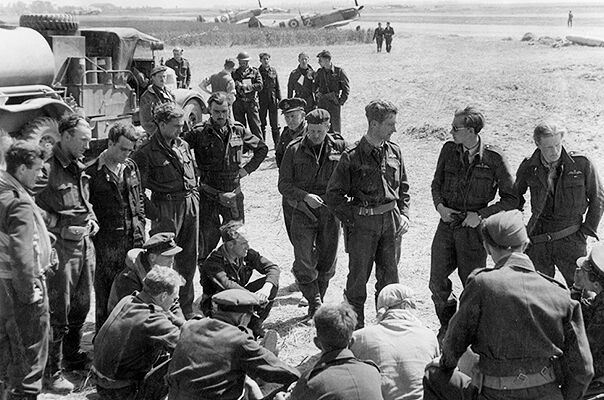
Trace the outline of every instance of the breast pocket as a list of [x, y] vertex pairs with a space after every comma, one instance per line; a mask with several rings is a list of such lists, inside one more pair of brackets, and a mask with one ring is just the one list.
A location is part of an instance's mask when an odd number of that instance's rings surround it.
[[168, 158], [164, 157], [155, 157], [150, 160], [150, 164], [152, 171], [152, 175], [155, 181], [159, 183], [167, 183], [172, 182], [176, 180], [182, 179]]
[[576, 213], [577, 209], [581, 210], [587, 206], [585, 183], [584, 175], [581, 173], [576, 174], [568, 174], [564, 177], [562, 190], [565, 206], [560, 208]]
[[57, 186], [58, 195], [64, 209], [69, 209], [75, 207], [78, 203], [78, 199], [77, 188], [75, 184], [71, 183], [65, 183]]
[[460, 180], [459, 174], [459, 170], [452, 166], [446, 165], [444, 169], [444, 174], [442, 186], [442, 190], [443, 194], [456, 192], [457, 185], [459, 178]]
[[494, 198], [497, 186], [493, 170], [487, 167], [476, 167], [473, 174], [473, 184], [471, 189], [470, 194], [476, 196], [477, 200], [487, 202], [491, 201]]
[[386, 170], [387, 174], [386, 175], [389, 185], [395, 190], [400, 186], [400, 171], [401, 167], [399, 159], [393, 156], [388, 157], [386, 164]]

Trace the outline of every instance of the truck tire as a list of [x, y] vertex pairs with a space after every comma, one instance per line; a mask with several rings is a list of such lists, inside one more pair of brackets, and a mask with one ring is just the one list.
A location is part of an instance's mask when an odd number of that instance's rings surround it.
[[296, 19], [295, 18], [288, 21], [288, 25], [290, 28], [294, 28], [294, 29], [299, 27], [300, 26], [300, 22]]
[[19, 133], [16, 139], [36, 141], [48, 150], [51, 151], [54, 144], [60, 140], [59, 125], [56, 119], [49, 117], [38, 117], [25, 124]]
[[75, 17], [75, 16], [67, 14], [24, 14], [20, 16], [19, 25], [22, 27], [27, 27], [40, 32], [49, 31], [65, 34], [73, 34], [79, 29], [79, 24]]

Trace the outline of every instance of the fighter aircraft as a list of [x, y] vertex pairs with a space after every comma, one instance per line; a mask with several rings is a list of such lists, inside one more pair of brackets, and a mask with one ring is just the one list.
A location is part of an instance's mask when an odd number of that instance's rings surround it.
[[197, 17], [197, 20], [201, 22], [229, 23], [235, 23], [239, 24], [248, 22], [248, 21], [252, 16], [256, 17], [267, 11], [267, 7], [262, 7], [261, 0], [258, 0], [259, 8], [255, 8], [239, 11], [228, 11], [225, 13], [215, 17], [214, 17], [213, 21], [211, 18], [205, 18], [201, 15]]
[[363, 5], [359, 6], [357, 0], [355, 0], [355, 7], [342, 8], [338, 8], [328, 12], [309, 14], [303, 14], [286, 22], [281, 22], [279, 26], [292, 28], [296, 28], [303, 26], [318, 28], [333, 28], [345, 25], [359, 18], [360, 16], [360, 12], [364, 7]]

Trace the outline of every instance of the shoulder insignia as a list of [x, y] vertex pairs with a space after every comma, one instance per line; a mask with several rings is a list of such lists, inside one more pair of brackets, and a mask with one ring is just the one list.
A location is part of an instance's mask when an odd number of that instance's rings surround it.
[[484, 147], [485, 150], [488, 150], [496, 153], [500, 155], [502, 155], [504, 154], [503, 149], [497, 146], [489, 144], [485, 144]]
[[537, 271], [539, 275], [540, 275], [551, 283], [556, 285], [563, 289], [568, 290], [568, 288], [565, 283], [559, 281], [555, 279], [555, 278], [538, 271]]
[[589, 160], [589, 157], [583, 153], [579, 151], [574, 151], [568, 151], [568, 155], [571, 157], [576, 158], [578, 157], [583, 158]]

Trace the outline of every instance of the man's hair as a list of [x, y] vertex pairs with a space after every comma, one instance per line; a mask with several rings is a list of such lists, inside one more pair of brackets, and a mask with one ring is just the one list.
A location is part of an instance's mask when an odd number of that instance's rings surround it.
[[219, 91], [220, 92], [215, 92], [211, 94], [207, 101], [208, 107], [209, 108], [210, 108], [212, 104], [221, 105], [229, 104], [228, 103], [228, 99], [227, 94], [228, 93]]
[[159, 266], [154, 266], [146, 275], [143, 281], [143, 290], [151, 296], [157, 296], [163, 293], [173, 294], [178, 288], [184, 284], [184, 280], [182, 276], [172, 268]]
[[232, 220], [223, 225], [219, 229], [220, 233], [223, 243], [238, 239], [243, 235], [237, 231], [243, 227], [243, 222], [236, 220]]
[[117, 143], [120, 137], [124, 137], [130, 141], [135, 142], [139, 139], [139, 135], [137, 133], [135, 127], [131, 123], [127, 123], [117, 122], [111, 127], [108, 133], [108, 140], [113, 143]]
[[539, 143], [541, 139], [547, 137], [551, 137], [559, 134], [563, 138], [567, 130], [555, 122], [549, 121], [545, 121], [547, 122], [542, 122], [537, 125], [534, 130], [533, 138], [536, 143]]
[[183, 52], [183, 49], [180, 47], [175, 47], [173, 50], [173, 52], [177, 51], [179, 52]]
[[304, 57], [309, 58], [309, 55], [305, 52], [301, 52], [300, 54], [299, 52], [298, 58], [299, 58], [303, 56], [306, 56]]
[[232, 59], [226, 59], [224, 65], [225, 68], [234, 68], [235, 66], [235, 61]]
[[398, 114], [398, 109], [392, 102], [385, 100], [373, 100], [365, 107], [365, 111], [368, 122], [375, 121], [381, 123], [391, 114]]
[[164, 103], [160, 103], [156, 105], [153, 111], [153, 117], [156, 123], [161, 123], [159, 122], [167, 123], [174, 119], [180, 118], [184, 116], [184, 112], [182, 108], [174, 103], [170, 102], [166, 102]]
[[63, 135], [63, 133], [68, 132], [73, 135], [73, 131], [77, 126], [82, 121], [88, 124], [88, 123], [85, 117], [76, 113], [72, 113], [64, 116], [60, 119], [58, 129], [60, 134]]
[[348, 303], [344, 302], [339, 304], [325, 304], [318, 309], [314, 316], [314, 321], [318, 339], [322, 346], [324, 351], [346, 348], [349, 345], [352, 335], [357, 323], [357, 315], [351, 306]]
[[5, 153], [6, 169], [11, 175], [15, 173], [19, 166], [24, 165], [29, 169], [33, 166], [36, 159], [40, 159], [44, 160], [48, 155], [46, 149], [42, 147], [37, 143], [30, 141], [19, 140], [12, 144]]
[[482, 129], [484, 127], [485, 119], [482, 113], [478, 109], [473, 106], [468, 106], [463, 109], [457, 109], [455, 112], [455, 117], [463, 117], [463, 121], [464, 127], [469, 128], [473, 128], [475, 134], [478, 134]]
[[[597, 273], [593, 270], [591, 270], [587, 272], [587, 277], [590, 282], [595, 282], [599, 283], [602, 288], [604, 288], [604, 275], [599, 273]], [[597, 268], [594, 266], [592, 266], [592, 269]]]
[[263, 52], [259, 54], [259, 59], [261, 60], [263, 57], [268, 56], [268, 58], [271, 58], [271, 55], [270, 54], [266, 52]]

